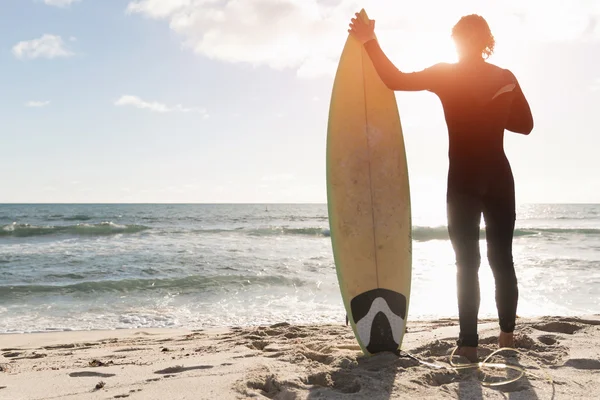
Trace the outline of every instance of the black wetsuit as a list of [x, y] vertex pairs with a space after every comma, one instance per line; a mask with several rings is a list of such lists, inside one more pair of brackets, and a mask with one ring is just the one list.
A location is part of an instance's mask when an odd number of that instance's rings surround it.
[[400, 91], [416, 91], [427, 90], [436, 94], [442, 103], [449, 134], [449, 162], [447, 194], [448, 231], [456, 255], [458, 303], [460, 324], [459, 345], [474, 346], [478, 345], [477, 322], [480, 300], [478, 273], [480, 262], [479, 241], [480, 221], [482, 212], [486, 223], [487, 256], [495, 279], [496, 301], [501, 331], [512, 332], [515, 326], [518, 290], [512, 255], [512, 241], [515, 222], [515, 196], [513, 175], [503, 147], [504, 129], [523, 134], [529, 134], [534, 126], [529, 106], [514, 75], [510, 71], [490, 64], [481, 59], [465, 62], [436, 64], [419, 72], [401, 73], [386, 57], [376, 39], [365, 42], [365, 47], [381, 79], [390, 89]]

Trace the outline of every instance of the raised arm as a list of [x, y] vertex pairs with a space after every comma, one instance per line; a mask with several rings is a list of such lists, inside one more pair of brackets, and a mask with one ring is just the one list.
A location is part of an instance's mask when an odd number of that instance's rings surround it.
[[434, 91], [441, 83], [443, 79], [442, 64], [437, 64], [421, 71], [406, 73], [402, 72], [390, 61], [381, 48], [376, 39], [372, 39], [363, 44], [380, 78], [389, 89], [399, 91], [418, 91], [427, 90]]
[[367, 18], [365, 13], [362, 17], [359, 13], [355, 13], [356, 17], [351, 20], [349, 32], [363, 45], [371, 60], [378, 74], [386, 86], [391, 90], [404, 91], [416, 91], [427, 90], [434, 91], [442, 83], [443, 68], [442, 64], [437, 64], [429, 68], [416, 72], [406, 73], [399, 71], [383, 52], [376, 38], [374, 31], [375, 21]]

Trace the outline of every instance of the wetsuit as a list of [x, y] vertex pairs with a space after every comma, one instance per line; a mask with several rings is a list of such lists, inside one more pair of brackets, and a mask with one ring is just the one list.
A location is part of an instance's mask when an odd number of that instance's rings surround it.
[[425, 90], [435, 93], [442, 103], [449, 136], [449, 165], [447, 185], [447, 211], [449, 236], [455, 252], [457, 269], [457, 289], [460, 326], [459, 345], [478, 346], [477, 322], [480, 300], [478, 273], [480, 262], [479, 242], [480, 220], [483, 213], [486, 227], [487, 255], [495, 280], [495, 296], [501, 331], [513, 332], [515, 325], [518, 290], [512, 255], [512, 241], [515, 222], [515, 196], [513, 175], [503, 147], [504, 129], [523, 134], [529, 134], [534, 126], [529, 106], [514, 75], [509, 71], [488, 63], [482, 59], [453, 63], [439, 63], [418, 72], [402, 73], [390, 61], [382, 51], [376, 39], [365, 42], [365, 48], [382, 80], [389, 89], [400, 91], [420, 91]]

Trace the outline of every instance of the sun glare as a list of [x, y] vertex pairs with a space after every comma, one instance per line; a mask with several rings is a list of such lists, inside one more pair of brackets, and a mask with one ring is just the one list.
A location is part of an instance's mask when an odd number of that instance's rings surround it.
[[444, 35], [443, 33], [435, 32], [418, 32], [410, 37], [406, 37], [401, 39], [395, 38], [391, 35], [386, 35], [385, 41], [382, 45], [383, 50], [388, 54], [390, 59], [402, 70], [406, 72], [421, 70], [437, 63], [444, 62], [452, 63], [458, 61], [455, 45], [449, 34]]
[[[435, 21], [423, 20], [408, 26], [388, 24], [385, 28], [376, 32], [384, 51], [399, 69], [405, 72], [416, 71], [426, 68], [437, 63], [444, 62], [453, 63], [458, 61], [458, 56], [454, 42], [451, 37], [452, 26], [457, 23], [461, 16], [475, 11], [466, 11], [459, 13], [455, 12], [450, 15], [438, 17]], [[519, 41], [522, 27], [518, 17], [501, 15], [483, 12], [482, 14], [488, 23], [496, 40], [496, 46], [494, 52], [489, 59], [489, 63], [504, 64], [513, 61], [510, 55], [512, 46]]]

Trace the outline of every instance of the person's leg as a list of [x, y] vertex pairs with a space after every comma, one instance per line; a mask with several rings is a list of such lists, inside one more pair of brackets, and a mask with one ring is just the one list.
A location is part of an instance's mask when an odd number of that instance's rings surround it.
[[515, 328], [518, 299], [518, 285], [514, 265], [512, 251], [512, 243], [516, 217], [514, 191], [512, 185], [508, 185], [507, 190], [500, 195], [485, 197], [483, 212], [486, 225], [487, 257], [495, 279], [495, 296], [501, 332], [499, 343], [501, 347], [510, 347], [514, 346], [512, 334]]
[[478, 344], [477, 324], [480, 301], [480, 294], [478, 274], [480, 263], [479, 239], [482, 204], [478, 197], [464, 193], [449, 191], [447, 198], [448, 232], [455, 254], [457, 270], [457, 294], [460, 328], [458, 345], [476, 348]]

